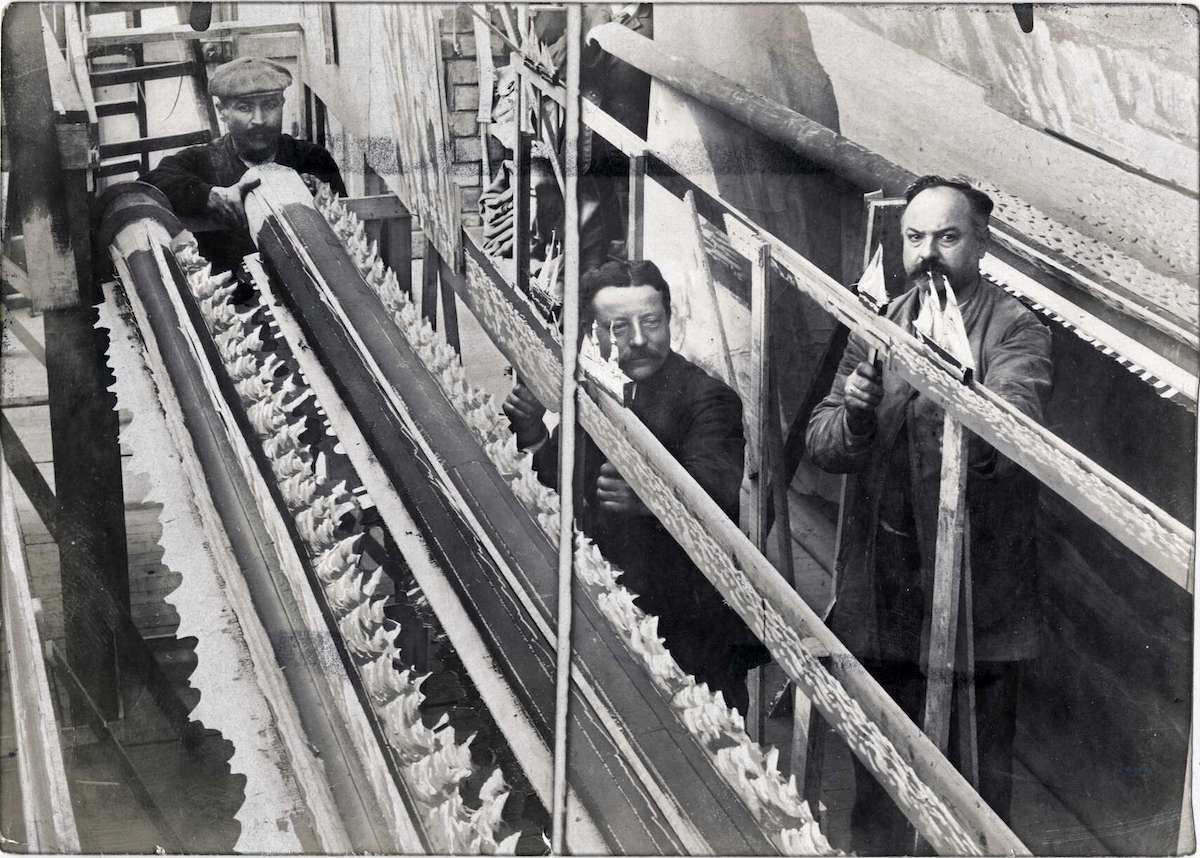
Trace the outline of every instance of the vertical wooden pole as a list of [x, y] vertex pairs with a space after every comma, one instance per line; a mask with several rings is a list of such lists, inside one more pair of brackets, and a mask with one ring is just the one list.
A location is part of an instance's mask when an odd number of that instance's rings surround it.
[[519, 53], [514, 52], [509, 56], [516, 82], [515, 150], [513, 154], [513, 212], [514, 220], [513, 243], [513, 274], [515, 287], [523, 294], [529, 294], [529, 260], [531, 225], [530, 215], [532, 134], [526, 127], [525, 84], [522, 71], [523, 62]]
[[946, 414], [943, 426], [941, 481], [938, 511], [928, 666], [928, 677], [923, 726], [924, 731], [943, 754], [947, 752], [952, 690], [954, 681], [964, 546], [967, 437], [961, 424]]
[[567, 61], [566, 65], [564, 281], [561, 406], [559, 453], [560, 518], [559, 523], [556, 662], [556, 692], [551, 854], [565, 854], [566, 830], [567, 769], [570, 684], [572, 609], [572, 587], [574, 571], [574, 508], [576, 469], [576, 371], [580, 309], [579, 305], [580, 251], [578, 189], [578, 153], [580, 130], [580, 53], [582, 45], [582, 25], [581, 6], [567, 6]]
[[[769, 274], [770, 247], [761, 241], [757, 247], [751, 270], [750, 400], [754, 416], [750, 443], [751, 465], [750, 475], [751, 487], [748, 521], [749, 534], [756, 547], [765, 552], [769, 533], [769, 517], [770, 489], [767, 435], [772, 412], [769, 394], [770, 360]], [[746, 718], [749, 735], [756, 741], [763, 741], [766, 722], [766, 693], [764, 668], [757, 668], [749, 672], [749, 711]], [[695, 219], [694, 201], [688, 199]], [[702, 241], [699, 252], [704, 253]]]
[[956, 651], [958, 667], [955, 673], [955, 706], [958, 722], [958, 769], [976, 790], [979, 786], [979, 763], [977, 738], [974, 663], [975, 656], [973, 636], [973, 587], [970, 551], [971, 535], [969, 512], [964, 508], [959, 620]]
[[456, 294], [451, 285], [451, 273], [446, 262], [439, 259], [440, 288], [444, 321], [443, 328], [446, 341], [457, 352], [461, 353], [459, 330], [457, 318]]
[[130, 600], [121, 467], [114, 398], [108, 391], [111, 378], [103, 360], [106, 338], [94, 330], [97, 314], [91, 306], [97, 294], [91, 255], [86, 170], [61, 169], [48, 81], [38, 4], [19, 4], [8, 10], [3, 31], [3, 96], [6, 115], [23, 117], [9, 126], [14, 172], [19, 172], [23, 229], [35, 306], [44, 307], [46, 359], [65, 627], [67, 653], [89, 686], [89, 693], [110, 719], [120, 713], [113, 612], [97, 607], [108, 601], [127, 614]]
[[303, 132], [305, 139], [314, 143], [313, 93], [311, 89], [306, 83], [303, 87]]
[[423, 317], [428, 319], [433, 328], [437, 330], [438, 304], [438, 287], [440, 258], [436, 247], [431, 239], [426, 238], [422, 262], [422, 277], [421, 312]]
[[411, 216], [390, 218], [385, 224], [383, 234], [387, 247], [385, 261], [395, 274], [400, 288], [405, 294], [411, 297], [412, 291], [412, 235]]
[[123, 613], [129, 613], [130, 597], [121, 464], [114, 396], [107, 389], [112, 380], [101, 356], [105, 334], [94, 330], [96, 310], [86, 307], [47, 311], [44, 316], [52, 447], [53, 451], [66, 652], [77, 674], [84, 679], [90, 696], [109, 718], [117, 717], [120, 709], [114, 618], [98, 608], [102, 594]]
[[641, 259], [644, 252], [645, 182], [646, 155], [631, 156], [629, 166], [628, 229], [627, 234], [627, 250], [626, 255], [628, 259]]

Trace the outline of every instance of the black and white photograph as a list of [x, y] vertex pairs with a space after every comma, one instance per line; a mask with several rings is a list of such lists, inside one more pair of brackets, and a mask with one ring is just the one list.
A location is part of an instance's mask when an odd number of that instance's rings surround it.
[[1200, 364], [1200, 8], [1173, 3], [505, 3], [8, 0], [0, 23], [0, 322], [0, 851], [33, 854], [763, 856], [1171, 856], [1197, 853], [1193, 784], [1197, 441]]

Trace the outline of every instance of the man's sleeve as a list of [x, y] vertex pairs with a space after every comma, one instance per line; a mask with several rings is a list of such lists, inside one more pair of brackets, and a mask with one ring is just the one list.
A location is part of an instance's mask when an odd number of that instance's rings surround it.
[[867, 358], [864, 342], [852, 333], [848, 338], [831, 391], [815, 408], [810, 418], [806, 433], [806, 448], [817, 466], [830, 473], [851, 473], [862, 469], [868, 461], [875, 434], [874, 429], [863, 435], [851, 433], [847, 424], [844, 403], [844, 390], [847, 379], [859, 364]]
[[704, 384], [696, 395], [692, 410], [692, 419], [680, 447], [680, 462], [689, 473], [733, 520], [737, 521], [744, 466], [745, 441], [742, 418], [742, 403], [736, 392], [721, 383]]
[[[558, 486], [558, 451], [559, 429], [557, 425], [550, 434], [535, 450], [532, 457], [532, 466], [540, 482], [550, 488], [557, 490]], [[581, 436], [579, 442], [584, 441]]]
[[175, 213], [179, 215], [201, 215], [207, 211], [209, 194], [213, 185], [204, 179], [207, 174], [207, 154], [204, 147], [193, 147], [163, 158], [156, 168], [141, 176], [140, 180], [158, 187], [167, 197]]
[[330, 153], [325, 148], [313, 144], [306, 154], [297, 172], [312, 175], [321, 181], [330, 185], [332, 190], [339, 196], [346, 196], [346, 189], [336, 162]]
[[[1029, 311], [1025, 310], [988, 354], [987, 376], [984, 387], [1039, 424], [1044, 420], [1044, 408], [1052, 387], [1051, 331]], [[972, 471], [982, 477], [1000, 478], [1014, 472], [1018, 467], [979, 438], [972, 436], [970, 460]]]

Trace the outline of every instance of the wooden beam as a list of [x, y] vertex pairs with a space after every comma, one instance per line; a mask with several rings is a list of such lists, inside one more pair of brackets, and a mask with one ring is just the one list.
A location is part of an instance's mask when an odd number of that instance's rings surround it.
[[127, 68], [97, 71], [91, 72], [91, 85], [96, 88], [154, 80], [189, 76], [195, 73], [196, 65], [192, 60], [137, 65]]
[[142, 138], [100, 145], [100, 156], [105, 159], [177, 148], [210, 142], [211, 134], [208, 128], [204, 130]]
[[360, 219], [367, 222], [388, 219], [407, 219], [411, 221], [411, 215], [397, 196], [391, 192], [360, 197], [349, 197], [342, 200], [343, 204]]
[[447, 342], [455, 351], [461, 355], [461, 349], [455, 292], [450, 284], [449, 276], [451, 273], [447, 262], [438, 257], [440, 289], [443, 319], [443, 333]]
[[96, 311], [90, 307], [48, 311], [44, 316], [51, 433], [57, 502], [56, 519], [63, 539], [59, 543], [67, 653], [88, 686], [90, 697], [113, 719], [120, 709], [116, 643], [113, 627], [94, 606], [99, 586], [125, 615], [129, 613], [130, 597], [123, 489], [117, 418], [106, 365], [99, 357], [105, 350], [108, 335], [94, 329]]
[[109, 177], [141, 172], [142, 168], [142, 162], [141, 157], [123, 159], [107, 164], [103, 164], [98, 167], [96, 173], [98, 177]]
[[[20, 122], [9, 121], [6, 126], [10, 144], [13, 174], [20, 177], [15, 189], [14, 204], [21, 218], [32, 305], [39, 310], [76, 305], [81, 297], [72, 245], [73, 238], [65, 204], [64, 172], [59, 161], [59, 147], [39, 5], [22, 4], [7, 11], [3, 28], [2, 73], [0, 77], [6, 117], [22, 117]], [[86, 219], [86, 204], [79, 214]]]
[[437, 331], [438, 305], [438, 288], [440, 256], [431, 238], [426, 237], [422, 261], [422, 289], [420, 305], [420, 311], [423, 317], [428, 319], [433, 329]]
[[[268, 34], [303, 34], [303, 25], [298, 22], [274, 22], [255, 24], [232, 21], [214, 22], [204, 31], [193, 30], [190, 25], [178, 25], [132, 29], [109, 33], [91, 33], [87, 40], [89, 48], [121, 47], [126, 45], [209, 40], [232, 36], [252, 36]], [[120, 5], [105, 3], [104, 8]]]
[[961, 425], [947, 414], [943, 421], [941, 473], [937, 523], [928, 664], [923, 729], [941, 753], [948, 753], [951, 707], [955, 682], [963, 556], [970, 546], [964, 546], [964, 531], [966, 516], [967, 438]]
[[17, 318], [9, 314], [4, 317], [4, 325], [11, 331], [13, 335], [39, 363], [45, 366], [46, 360], [45, 350], [43, 346], [24, 326]]
[[642, 154], [630, 157], [629, 170], [628, 225], [626, 243], [627, 259], [641, 259], [644, 251], [645, 189], [646, 155]]
[[138, 101], [135, 99], [122, 99], [112, 99], [95, 102], [95, 106], [98, 117], [107, 117], [134, 113], [138, 108]]
[[5, 664], [16, 737], [16, 754], [26, 846], [29, 852], [77, 853], [81, 851], [61, 748], [55, 713], [39, 638], [36, 612], [23, 551], [20, 526], [11, 487], [12, 474], [8, 469], [4, 453], [0, 451], [0, 529], [5, 535], [2, 551], [3, 585], [0, 591], [3, 603], [3, 625], [6, 648]]

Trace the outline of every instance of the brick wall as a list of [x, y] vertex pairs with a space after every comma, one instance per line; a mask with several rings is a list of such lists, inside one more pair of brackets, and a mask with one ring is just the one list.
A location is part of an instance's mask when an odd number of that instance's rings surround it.
[[[453, 157], [452, 176], [462, 191], [462, 218], [464, 227], [480, 226], [479, 205], [483, 154], [477, 119], [480, 95], [478, 66], [472, 14], [468, 5], [460, 4], [442, 18], [442, 50], [445, 67], [445, 81], [449, 114], [448, 121]], [[493, 60], [497, 64], [507, 64], [508, 46], [496, 36], [492, 41]]]

